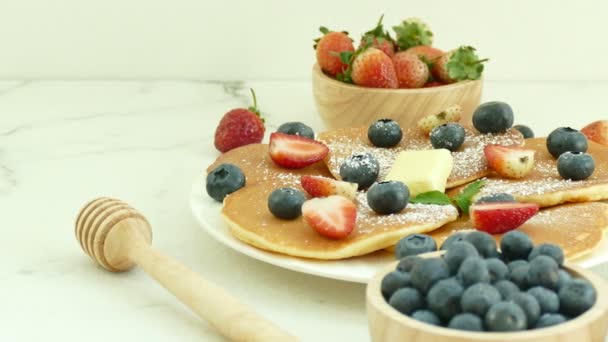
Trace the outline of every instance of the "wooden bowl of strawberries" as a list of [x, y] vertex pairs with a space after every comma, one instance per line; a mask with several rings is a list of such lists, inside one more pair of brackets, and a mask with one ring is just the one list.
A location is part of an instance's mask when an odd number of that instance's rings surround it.
[[333, 32], [321, 26], [322, 37], [316, 40], [315, 46], [317, 63], [313, 66], [312, 75], [313, 92], [317, 110], [328, 129], [359, 126], [384, 118], [390, 118], [398, 122], [403, 127], [414, 125], [421, 117], [442, 112], [445, 108], [457, 104], [461, 105], [464, 122], [470, 122], [473, 111], [480, 103], [482, 88], [482, 75], [485, 59], [479, 59], [474, 48], [469, 46], [462, 46], [446, 52], [432, 46], [432, 33], [426, 24], [417, 19], [406, 19], [399, 25], [394, 27], [395, 39], [385, 30], [381, 18], [376, 27], [363, 35], [359, 47], [355, 48], [347, 32]]

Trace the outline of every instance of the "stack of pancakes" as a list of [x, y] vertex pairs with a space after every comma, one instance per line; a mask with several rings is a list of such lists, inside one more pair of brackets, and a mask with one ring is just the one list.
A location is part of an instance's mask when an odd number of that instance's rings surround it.
[[[246, 186], [225, 198], [221, 212], [233, 235], [244, 242], [265, 250], [301, 257], [319, 259], [342, 259], [361, 255], [392, 247], [401, 237], [414, 233], [425, 233], [434, 237], [439, 244], [453, 232], [471, 229], [467, 216], [461, 218], [456, 208], [450, 205], [410, 204], [398, 214], [378, 215], [367, 205], [365, 192], [359, 192], [355, 200], [358, 210], [357, 223], [353, 232], [346, 239], [336, 240], [325, 238], [309, 227], [302, 219], [284, 220], [274, 217], [267, 208], [267, 200], [270, 193], [278, 187], [292, 187], [300, 189], [300, 177], [305, 174], [339, 178], [339, 166], [353, 154], [370, 153], [380, 162], [379, 182], [386, 175], [398, 153], [405, 150], [432, 149], [429, 138], [416, 129], [404, 130], [404, 137], [400, 144], [392, 148], [377, 148], [368, 141], [366, 128], [349, 128], [324, 133], [317, 137], [329, 147], [330, 152], [325, 160], [302, 169], [284, 169], [273, 163], [268, 154], [268, 144], [246, 145], [223, 154], [208, 168], [208, 172], [223, 163], [231, 163], [240, 167], [246, 176]], [[592, 177], [582, 181], [566, 181], [557, 173], [556, 160], [547, 151], [545, 138], [524, 139], [520, 133], [513, 129], [501, 134], [481, 134], [472, 128], [466, 128], [466, 139], [462, 147], [453, 153], [454, 167], [448, 181], [448, 194], [453, 195], [474, 180], [485, 178], [485, 185], [479, 195], [501, 192], [512, 194], [518, 201], [538, 203], [544, 209], [518, 229], [525, 232], [537, 243], [548, 242], [560, 245], [569, 259], [589, 253], [599, 244], [608, 225], [608, 204], [593, 201], [608, 199], [608, 148], [589, 141], [589, 153], [595, 158], [596, 168]], [[483, 149], [487, 144], [512, 145], [523, 145], [536, 151], [534, 171], [523, 179], [503, 179], [492, 173], [486, 164]]]

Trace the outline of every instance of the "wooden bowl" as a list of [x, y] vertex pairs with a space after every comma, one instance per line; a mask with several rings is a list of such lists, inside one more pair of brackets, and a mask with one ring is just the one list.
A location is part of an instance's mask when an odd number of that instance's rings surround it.
[[408, 127], [414, 125], [418, 119], [424, 116], [438, 113], [450, 106], [459, 103], [463, 109], [463, 123], [469, 123], [473, 112], [480, 103], [482, 88], [482, 80], [457, 82], [453, 84], [430, 88], [410, 89], [385, 89], [362, 87], [343, 83], [325, 75], [317, 64], [314, 64], [312, 75], [313, 93], [317, 109], [327, 129], [366, 126], [379, 119], [390, 118], [398, 122], [403, 127]]
[[[603, 280], [589, 271], [566, 263], [564, 267], [575, 277], [581, 277], [589, 281], [595, 288], [597, 296], [594, 306], [577, 318], [562, 324], [542, 329], [517, 332], [496, 333], [490, 332], [470, 332], [433, 326], [413, 319], [401, 313], [389, 306], [382, 296], [380, 287], [382, 279], [386, 274], [395, 269], [398, 262], [394, 262], [376, 274], [368, 284], [366, 292], [368, 322], [372, 341], [380, 342], [397, 341], [422, 342], [436, 341], [459, 342], [475, 341], [480, 342], [500, 341], [519, 342], [547, 342], [568, 341], [585, 342], [592, 341], [605, 342], [608, 326], [608, 288]], [[429, 253], [429, 256], [437, 256], [437, 253]]]

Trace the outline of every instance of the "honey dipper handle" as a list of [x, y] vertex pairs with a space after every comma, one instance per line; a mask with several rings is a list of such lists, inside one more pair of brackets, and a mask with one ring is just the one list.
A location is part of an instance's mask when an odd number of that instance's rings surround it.
[[160, 283], [200, 317], [206, 320], [212, 325], [224, 336], [234, 341], [298, 341], [295, 337], [282, 330], [274, 324], [261, 316], [219, 287], [205, 280], [196, 273], [173, 258], [154, 249], [141, 238], [133, 238], [131, 242], [132, 247], [128, 257]]

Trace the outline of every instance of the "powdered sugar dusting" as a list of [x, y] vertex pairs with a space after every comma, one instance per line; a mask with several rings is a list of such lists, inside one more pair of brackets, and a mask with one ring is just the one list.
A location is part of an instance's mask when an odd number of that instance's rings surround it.
[[[410, 129], [404, 130], [404, 138], [400, 144], [392, 148], [381, 148], [373, 146], [368, 139], [364, 128], [358, 128], [331, 132], [321, 135], [320, 139], [326, 143], [330, 150], [330, 154], [326, 162], [333, 175], [339, 175], [339, 169], [342, 163], [352, 155], [368, 153], [375, 157], [380, 164], [379, 181], [383, 180], [390, 170], [398, 154], [403, 151], [410, 150], [422, 150], [433, 149], [430, 139], [417, 129]], [[452, 183], [484, 175], [487, 171], [487, 165], [483, 151], [484, 147], [489, 144], [508, 145], [520, 145], [524, 142], [522, 135], [517, 131], [512, 129], [505, 133], [495, 134], [481, 134], [469, 127], [465, 127], [465, 141], [459, 150], [452, 152], [454, 159], [454, 166], [447, 183]]]
[[363, 192], [359, 192], [356, 198], [358, 214], [357, 219], [357, 228], [359, 233], [374, 232], [390, 230], [396, 226], [402, 226], [428, 224], [432, 224], [436, 222], [438, 226], [445, 222], [455, 220], [458, 216], [458, 211], [454, 206], [450, 205], [410, 204], [403, 210], [399, 213], [386, 215], [380, 215], [374, 212], [369, 206], [367, 199], [367, 193]]

